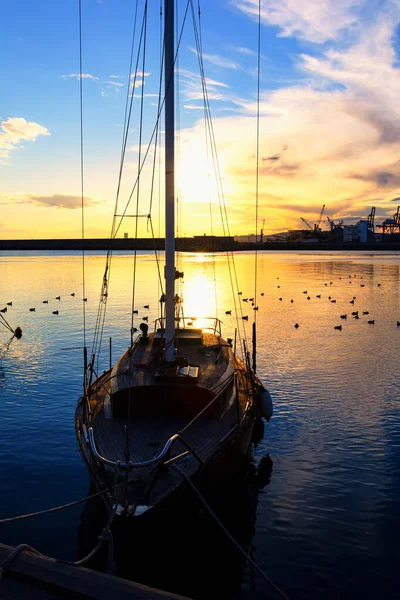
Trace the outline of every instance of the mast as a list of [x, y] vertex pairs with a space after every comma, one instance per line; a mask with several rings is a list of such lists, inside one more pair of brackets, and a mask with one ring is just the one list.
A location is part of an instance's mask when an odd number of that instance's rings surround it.
[[174, 0], [164, 0], [165, 28], [164, 32], [165, 48], [165, 167], [165, 263], [166, 297], [165, 315], [166, 319], [165, 336], [165, 343], [166, 347], [165, 358], [166, 362], [172, 362], [175, 357], [174, 339], [175, 327], [175, 266], [174, 262], [175, 254], [175, 211], [174, 148], [175, 125], [174, 120]]

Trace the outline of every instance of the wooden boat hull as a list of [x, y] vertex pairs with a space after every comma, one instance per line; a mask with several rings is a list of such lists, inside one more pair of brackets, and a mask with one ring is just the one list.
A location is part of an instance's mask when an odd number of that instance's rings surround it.
[[190, 331], [180, 342], [190, 344], [185, 350], [187, 367], [167, 365], [167, 370], [160, 370], [157, 361], [157, 347], [154, 336], [139, 342], [122, 356], [115, 366], [96, 380], [85, 397], [78, 402], [76, 413], [76, 429], [79, 448], [88, 468], [93, 484], [97, 490], [104, 491], [102, 499], [109, 510], [114, 506], [123, 514], [137, 516], [176, 505], [181, 490], [190, 487], [188, 479], [200, 488], [218, 483], [232, 476], [250, 452], [255, 421], [258, 416], [257, 390], [258, 383], [254, 376], [233, 353], [229, 345], [218, 336]]

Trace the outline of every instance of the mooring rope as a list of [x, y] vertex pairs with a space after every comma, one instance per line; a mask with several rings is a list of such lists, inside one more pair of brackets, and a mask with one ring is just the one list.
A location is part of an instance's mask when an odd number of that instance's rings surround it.
[[171, 464], [170, 467], [171, 468], [185, 479], [202, 503], [203, 505], [215, 521], [225, 534], [235, 546], [257, 571], [281, 596], [287, 600], [289, 600], [288, 596], [273, 582], [251, 558], [243, 549], [237, 541], [233, 537], [218, 518], [191, 480], [190, 477], [175, 464]]
[[18, 555], [22, 552], [26, 550], [35, 554], [42, 556], [40, 552], [30, 546], [26, 544], [20, 544], [12, 550], [8, 556], [3, 562], [0, 567], [0, 582], [4, 574], [4, 571]]
[[100, 491], [94, 494], [73, 502], [48, 509], [43, 510], [31, 513], [27, 513], [19, 516], [5, 518], [0, 520], [0, 525], [11, 522], [25, 519], [50, 513], [58, 511], [72, 507], [83, 503], [94, 498], [110, 491], [108, 489]]

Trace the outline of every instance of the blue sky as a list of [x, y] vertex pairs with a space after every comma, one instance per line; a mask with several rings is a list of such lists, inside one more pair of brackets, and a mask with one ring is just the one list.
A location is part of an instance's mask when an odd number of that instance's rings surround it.
[[[266, 233], [301, 227], [300, 215], [313, 221], [325, 203], [327, 215], [350, 223], [368, 214], [372, 205], [377, 207], [378, 221], [395, 212], [400, 194], [400, 131], [398, 43], [399, 1], [329, 0], [261, 0], [260, 217], [266, 220]], [[79, 41], [77, 1], [50, 2], [17, 0], [2, 7], [0, 122], [0, 205], [3, 209], [0, 236], [4, 238], [80, 237]], [[257, 35], [258, 0], [204, 0], [200, 2], [205, 69], [231, 230], [235, 235], [254, 232]], [[135, 0], [82, 0], [83, 34], [85, 185], [87, 236], [108, 236], [114, 203], [122, 135]], [[189, 235], [209, 231], [209, 203], [215, 213], [214, 232], [219, 234], [218, 205], [205, 151], [204, 126], [195, 44], [190, 18], [183, 34], [179, 59], [179, 157], [177, 184], [182, 210], [181, 232]], [[145, 125], [142, 143], [145, 147], [154, 121], [159, 67], [159, 0], [148, 2], [148, 38], [144, 82]], [[128, 145], [121, 202], [125, 200], [134, 182], [138, 156], [138, 117], [135, 113]], [[143, 184], [144, 208], [148, 205], [149, 167]], [[178, 1], [178, 19], [181, 23], [187, 0]], [[138, 2], [139, 21], [143, 13], [144, 0]], [[154, 217], [157, 221], [158, 203], [154, 203]], [[121, 228], [132, 233], [131, 223]]]

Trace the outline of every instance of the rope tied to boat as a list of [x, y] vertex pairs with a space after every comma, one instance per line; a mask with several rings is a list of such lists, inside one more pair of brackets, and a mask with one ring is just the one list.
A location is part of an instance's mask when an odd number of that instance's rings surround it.
[[77, 501], [51, 508], [31, 513], [27, 513], [19, 516], [5, 518], [0, 520], [0, 525], [7, 523], [25, 519], [50, 513], [58, 511], [75, 506], [90, 500], [94, 498], [109, 492], [108, 488], [88, 496]]
[[108, 548], [107, 573], [112, 574], [116, 574], [116, 568], [114, 552], [114, 542], [111, 530], [111, 526], [117, 513], [118, 506], [115, 502], [118, 476], [120, 461], [118, 461], [114, 472], [113, 491], [110, 512], [108, 520], [102, 532], [94, 549], [86, 556], [78, 561], [58, 561], [78, 566], [82, 566], [88, 563], [93, 556], [98, 552], [106, 541], [108, 544]]
[[0, 567], [0, 582], [4, 575], [4, 570], [8, 568], [13, 560], [23, 551], [28, 551], [35, 554], [42, 556], [41, 553], [30, 546], [26, 544], [20, 544], [12, 550], [8, 556], [3, 562]]

